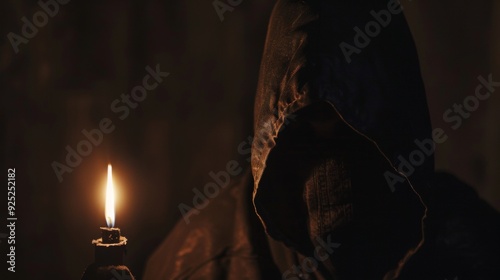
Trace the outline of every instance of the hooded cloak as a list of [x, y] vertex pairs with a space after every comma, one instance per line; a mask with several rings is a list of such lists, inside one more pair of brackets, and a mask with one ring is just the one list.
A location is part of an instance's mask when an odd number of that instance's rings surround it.
[[329, 1], [310, 0], [304, 1], [278, 0], [271, 15], [261, 66], [254, 111], [254, 136], [251, 155], [251, 170], [225, 188], [202, 209], [189, 213], [190, 223], [181, 220], [149, 260], [143, 279], [440, 279], [474, 275], [475, 279], [486, 279], [498, 273], [500, 224], [498, 214], [477, 197], [470, 189], [449, 175], [434, 175], [432, 138], [429, 116], [414, 43], [398, 2], [373, 0]]
[[[256, 212], [270, 237], [296, 248], [300, 246], [283, 227], [291, 227], [279, 212], [281, 206], [270, 209], [276, 200], [276, 193], [283, 194], [285, 187], [279, 190], [276, 186], [276, 169], [283, 169], [282, 164], [270, 171], [266, 167], [269, 156], [275, 147], [279, 133], [288, 117], [308, 106], [322, 102], [330, 105], [344, 123], [361, 138], [369, 142], [388, 163], [387, 170], [404, 178], [397, 194], [398, 198], [393, 204], [395, 212], [404, 209], [406, 216], [392, 217], [394, 223], [403, 223], [398, 226], [402, 234], [406, 235], [405, 242], [400, 246], [399, 261], [395, 260], [393, 272], [396, 276], [406, 261], [424, 242], [423, 229], [426, 207], [419, 194], [420, 184], [430, 178], [433, 168], [433, 154], [424, 159], [411, 174], [404, 174], [395, 167], [402, 165], [401, 158], [406, 157], [416, 149], [414, 140], [431, 138], [430, 121], [415, 48], [400, 5], [394, 1], [278, 1], [271, 17], [262, 62], [255, 106], [255, 138], [252, 149], [252, 171], [254, 178], [253, 198]], [[345, 49], [346, 43], [359, 50], [349, 56]], [[339, 203], [332, 197], [325, 202], [330, 208]], [[376, 19], [386, 14], [386, 26], [382, 26]], [[404, 201], [408, 207], [400, 208], [398, 201]], [[298, 240], [304, 239], [305, 233], [294, 237]], [[270, 173], [264, 181], [266, 171]], [[322, 197], [324, 193], [319, 192], [317, 196]], [[339, 145], [340, 150], [347, 148]], [[372, 26], [378, 26], [374, 32]], [[305, 247], [301, 252], [306, 253]]]

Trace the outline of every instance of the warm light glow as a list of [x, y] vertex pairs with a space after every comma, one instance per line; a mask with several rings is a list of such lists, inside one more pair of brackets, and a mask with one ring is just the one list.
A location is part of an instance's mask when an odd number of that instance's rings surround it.
[[106, 191], [105, 215], [107, 226], [111, 228], [114, 227], [115, 221], [115, 211], [114, 206], [115, 200], [114, 187], [112, 177], [112, 168], [111, 164], [108, 164], [108, 173]]

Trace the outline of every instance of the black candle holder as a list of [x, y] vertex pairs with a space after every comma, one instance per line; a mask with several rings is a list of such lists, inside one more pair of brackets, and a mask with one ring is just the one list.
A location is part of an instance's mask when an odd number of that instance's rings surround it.
[[127, 239], [120, 235], [120, 228], [115, 228], [101, 227], [101, 237], [92, 241], [95, 247], [95, 261], [87, 267], [81, 279], [84, 280], [106, 280], [119, 279], [136, 280], [128, 268], [124, 264], [124, 257], [126, 253], [126, 249]]

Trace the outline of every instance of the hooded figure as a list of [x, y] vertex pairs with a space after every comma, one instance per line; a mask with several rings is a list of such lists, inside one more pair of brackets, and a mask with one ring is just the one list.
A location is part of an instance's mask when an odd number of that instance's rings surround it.
[[235, 179], [199, 213], [189, 213], [190, 223], [180, 222], [151, 257], [143, 279], [423, 279], [500, 279], [500, 215], [484, 202], [469, 188], [450, 175], [434, 173], [433, 159], [434, 143], [443, 140], [439, 132], [431, 133], [429, 116], [415, 48], [399, 2], [372, 0], [331, 1], [309, 0], [302, 1], [278, 0], [271, 17], [263, 55], [255, 104], [254, 129], [251, 157], [251, 171]]

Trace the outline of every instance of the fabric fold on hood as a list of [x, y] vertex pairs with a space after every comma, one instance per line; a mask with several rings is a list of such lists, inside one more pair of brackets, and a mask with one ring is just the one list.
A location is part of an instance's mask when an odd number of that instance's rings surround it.
[[[329, 1], [302, 1], [278, 0], [271, 17], [262, 60], [255, 104], [254, 137], [251, 162], [254, 181], [253, 201], [256, 212], [269, 235], [289, 247], [307, 254], [315, 239], [330, 234], [346, 242], [345, 255], [379, 240], [389, 249], [373, 246], [369, 249], [374, 254], [386, 251], [389, 255], [385, 279], [395, 279], [406, 262], [424, 241], [423, 229], [426, 207], [420, 195], [426, 188], [425, 183], [434, 170], [432, 154], [406, 174], [397, 169], [417, 147], [415, 140], [431, 139], [430, 121], [414, 43], [398, 2], [377, 0]], [[393, 193], [385, 178], [386, 171], [401, 178]], [[358, 227], [369, 214], [366, 209], [377, 209], [374, 221]], [[383, 198], [379, 202], [370, 200], [370, 196]], [[358, 232], [359, 238], [351, 236], [351, 232]]]

